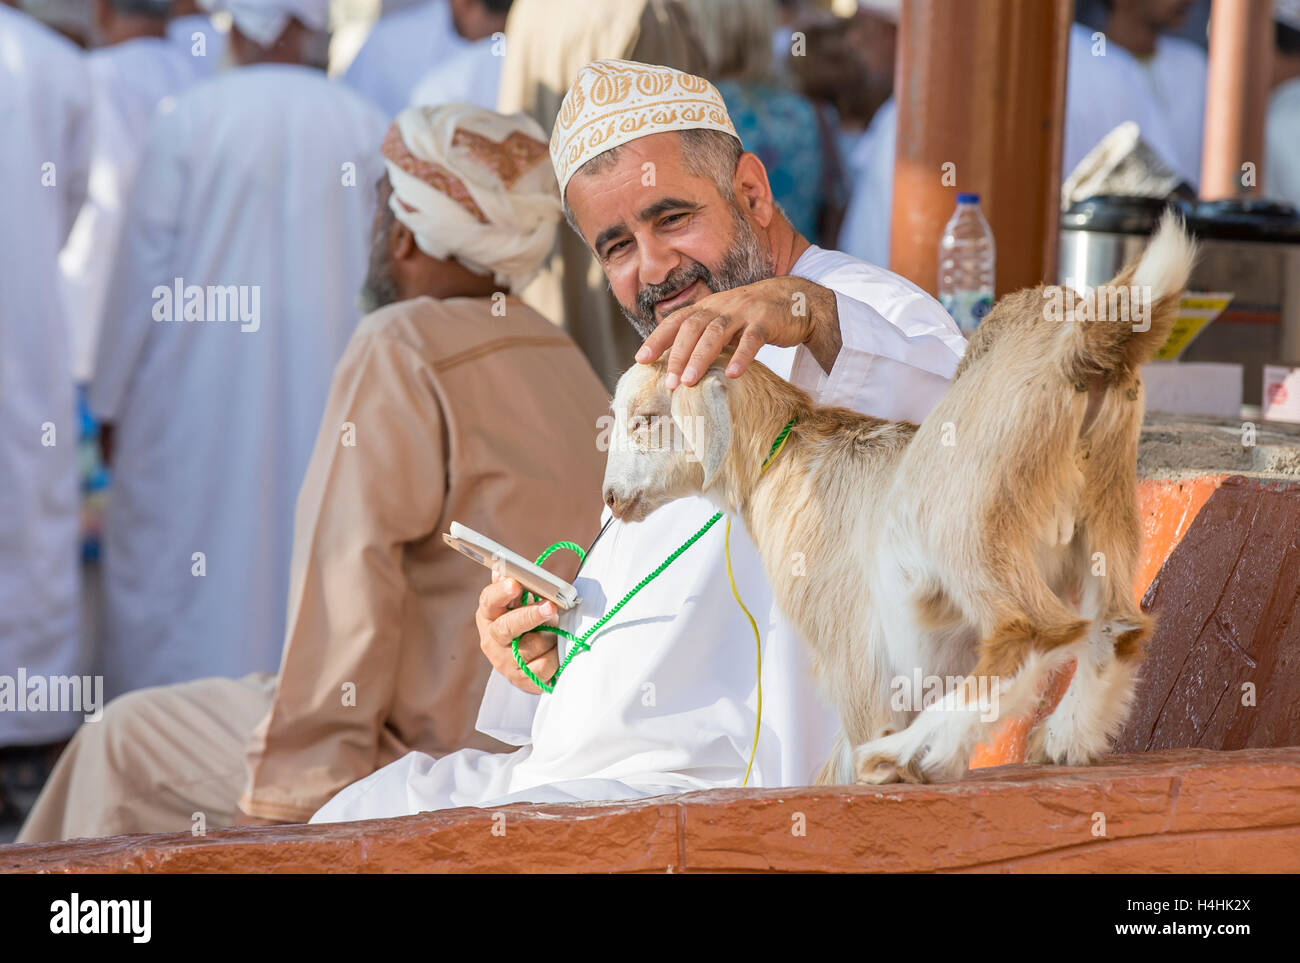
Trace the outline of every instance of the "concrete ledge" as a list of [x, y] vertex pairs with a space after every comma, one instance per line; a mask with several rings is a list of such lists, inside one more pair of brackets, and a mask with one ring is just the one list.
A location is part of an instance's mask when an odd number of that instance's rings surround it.
[[[1141, 478], [1176, 478], [1191, 475], [1218, 473], [1300, 481], [1300, 425], [1266, 421], [1249, 421], [1147, 411], [1143, 425], [1139, 452], [1138, 473]], [[1246, 445], [1248, 423], [1252, 437]]]
[[615, 804], [517, 805], [495, 810], [462, 809], [363, 823], [212, 831], [205, 837], [171, 834], [0, 848], [0, 871], [9, 873], [482, 872], [672, 872], [695, 871], [890, 872], [1186, 872], [1251, 873], [1300, 871], [1300, 747], [1222, 752], [1186, 750], [1113, 757], [1102, 766], [1079, 768], [1008, 766], [972, 772], [961, 782], [937, 786], [843, 787], [834, 789], [720, 790]]

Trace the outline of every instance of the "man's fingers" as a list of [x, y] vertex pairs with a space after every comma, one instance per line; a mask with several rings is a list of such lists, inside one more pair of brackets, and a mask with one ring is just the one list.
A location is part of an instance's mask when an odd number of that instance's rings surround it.
[[635, 357], [638, 363], [651, 363], [659, 359], [663, 354], [673, 343], [676, 334], [689, 309], [684, 310], [670, 315], [659, 322], [638, 350]]
[[512, 640], [530, 631], [556, 615], [556, 606], [548, 601], [538, 604], [534, 604], [513, 609], [498, 617], [491, 623], [490, 632], [493, 638], [502, 645], [509, 645]]
[[476, 618], [486, 626], [507, 612], [513, 604], [521, 598], [522, 590], [517, 581], [508, 578], [499, 580], [495, 578], [481, 591]]
[[750, 325], [744, 332], [726, 368], [726, 374], [730, 377], [737, 377], [744, 372], [759, 350], [767, 343], [765, 334], [758, 327]]
[[[558, 668], [558, 657], [554, 652], [526, 664], [536, 677], [547, 682], [553, 677]], [[542, 690], [512, 662], [506, 677], [517, 688], [531, 694], [539, 694]]]
[[557, 650], [553, 650], [536, 659], [527, 662], [528, 668], [539, 678], [548, 683], [558, 669], [559, 662]]
[[670, 391], [676, 388], [678, 381], [707, 326], [717, 317], [716, 313], [707, 309], [700, 310], [697, 306], [680, 310], [688, 315], [682, 320], [669, 352], [666, 367], [666, 385]]
[[732, 320], [728, 315], [718, 315], [706, 325], [681, 375], [681, 384], [686, 385], [693, 385], [701, 378], [725, 346], [730, 342], [741, 327], [743, 322]]
[[[519, 647], [520, 658], [527, 664], [551, 654], [557, 649], [557, 636], [550, 633], [533, 632], [526, 634], [520, 638]], [[510, 662], [514, 662], [512, 651], [509, 656]]]

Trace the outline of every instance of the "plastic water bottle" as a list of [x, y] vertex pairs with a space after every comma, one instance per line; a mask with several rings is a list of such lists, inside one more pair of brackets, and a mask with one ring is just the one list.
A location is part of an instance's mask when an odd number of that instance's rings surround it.
[[946, 225], [939, 246], [939, 300], [966, 336], [970, 335], [993, 304], [995, 272], [995, 245], [992, 232], [980, 209], [978, 193], [959, 193], [956, 210]]

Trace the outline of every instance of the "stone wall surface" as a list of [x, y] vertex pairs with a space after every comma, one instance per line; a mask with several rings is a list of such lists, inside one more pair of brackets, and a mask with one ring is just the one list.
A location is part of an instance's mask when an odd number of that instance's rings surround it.
[[0, 872], [284, 873], [289, 872], [887, 872], [1300, 872], [1300, 748], [1228, 752], [1189, 750], [1115, 757], [1094, 768], [1010, 766], [973, 772], [954, 784], [820, 789], [718, 790], [616, 804], [514, 805], [497, 811], [462, 809], [353, 824], [273, 827], [134, 837], [0, 848]]

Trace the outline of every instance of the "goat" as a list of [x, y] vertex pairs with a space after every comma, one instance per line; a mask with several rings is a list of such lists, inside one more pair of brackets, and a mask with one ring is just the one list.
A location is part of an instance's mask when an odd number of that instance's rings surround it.
[[[1139, 367], [1167, 340], [1195, 255], [1194, 244], [1174, 215], [1167, 215], [1143, 256], [1091, 296], [1047, 285], [1006, 295], [982, 321], [944, 397], [919, 427], [814, 404], [809, 395], [756, 362], [737, 380], [722, 376], [725, 353], [695, 386], [666, 390], [663, 364], [633, 366], [619, 380], [613, 404], [620, 443], [611, 445], [604, 485], [605, 501], [621, 519], [637, 522], [668, 501], [702, 492], [724, 511], [741, 514], [758, 549], [776, 601], [809, 646], [823, 693], [838, 710], [842, 736], [817, 783], [923, 781], [958, 778], [974, 745], [989, 735], [995, 716], [1016, 717], [1033, 710], [1048, 675], [1075, 659], [1076, 672], [1058, 707], [1032, 732], [1029, 759], [1081, 766], [1104, 754], [1130, 708], [1142, 647], [1154, 624], [1135, 603], [1132, 586], [1139, 541], [1136, 483], [1137, 446], [1144, 406]], [[966, 681], [927, 706], [899, 700], [899, 682], [917, 672]], [[785, 446], [766, 471], [759, 470], [775, 437], [794, 418]]]

